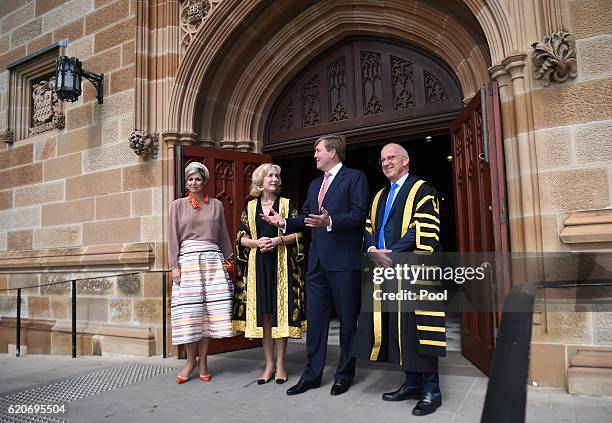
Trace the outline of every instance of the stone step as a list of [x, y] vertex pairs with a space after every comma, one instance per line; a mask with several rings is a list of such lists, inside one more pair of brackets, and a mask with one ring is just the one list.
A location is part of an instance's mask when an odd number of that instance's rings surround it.
[[569, 393], [579, 395], [608, 396], [612, 396], [612, 348], [606, 347], [579, 347], [577, 355], [571, 359], [571, 366], [568, 370], [568, 389]]
[[580, 367], [595, 368], [612, 369], [612, 348], [602, 347], [580, 347], [576, 356], [571, 359], [571, 367]]

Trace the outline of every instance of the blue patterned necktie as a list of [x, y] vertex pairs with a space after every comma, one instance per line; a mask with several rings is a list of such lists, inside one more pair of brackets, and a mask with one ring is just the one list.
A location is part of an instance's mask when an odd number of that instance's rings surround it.
[[389, 216], [393, 201], [396, 189], [398, 188], [398, 183], [393, 183], [389, 192], [386, 202], [383, 219], [378, 236], [377, 247], [379, 249], [385, 248], [384, 235], [384, 230]]

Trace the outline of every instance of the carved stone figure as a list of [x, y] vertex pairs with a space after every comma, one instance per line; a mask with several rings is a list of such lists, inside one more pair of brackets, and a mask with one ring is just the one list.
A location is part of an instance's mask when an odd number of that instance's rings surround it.
[[577, 76], [577, 68], [575, 44], [573, 36], [568, 32], [560, 31], [544, 37], [543, 41], [533, 43], [534, 52], [532, 57], [535, 69], [535, 79], [541, 79], [544, 86], [548, 86], [551, 81], [560, 83]]
[[159, 145], [159, 134], [157, 133], [150, 134], [143, 131], [134, 130], [131, 135], [129, 139], [129, 143], [130, 147], [136, 154], [145, 158], [156, 158], [158, 153]]

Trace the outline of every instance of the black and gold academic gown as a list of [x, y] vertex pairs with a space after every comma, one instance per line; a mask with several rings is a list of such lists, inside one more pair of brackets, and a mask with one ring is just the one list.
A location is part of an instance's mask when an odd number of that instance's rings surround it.
[[[429, 372], [437, 370], [437, 357], [445, 356], [446, 350], [445, 325], [445, 315], [442, 303], [431, 301], [414, 301], [410, 310], [398, 307], [393, 311], [386, 311], [380, 300], [374, 299], [372, 293], [377, 286], [366, 282], [362, 298], [363, 302], [353, 349], [354, 357], [375, 361], [399, 363], [405, 371], [418, 372]], [[440, 234], [439, 197], [433, 186], [414, 175], [409, 175], [395, 197], [385, 229], [385, 248], [398, 252], [412, 252], [416, 263], [421, 263], [420, 258], [430, 253], [441, 251]], [[377, 244], [390, 185], [377, 193], [372, 203], [364, 237], [365, 248]], [[440, 288], [440, 281], [431, 281], [421, 280], [410, 286], [408, 281], [394, 281], [397, 285], [393, 289], [426, 289], [431, 292]]]
[[[251, 239], [257, 239], [263, 236], [274, 237], [282, 235], [277, 228], [263, 221], [259, 215], [263, 212], [260, 198], [249, 201], [242, 213], [237, 242], [236, 279], [234, 293], [233, 316], [233, 330], [244, 332], [246, 338], [263, 338], [262, 314], [267, 313], [272, 314], [272, 338], [286, 337], [299, 338], [306, 327], [304, 293], [304, 283], [302, 265], [304, 255], [300, 232], [296, 234], [296, 243], [289, 245], [280, 244], [272, 251], [263, 253], [258, 249], [252, 249], [241, 246], [240, 240], [244, 234]], [[285, 218], [296, 216], [297, 212], [287, 198], [278, 197], [272, 207]]]

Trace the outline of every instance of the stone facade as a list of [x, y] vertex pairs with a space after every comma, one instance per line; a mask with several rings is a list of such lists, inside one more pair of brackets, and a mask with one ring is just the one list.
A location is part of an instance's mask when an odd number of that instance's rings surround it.
[[[273, 103], [289, 80], [312, 60], [348, 35], [394, 38], [414, 44], [439, 56], [455, 73], [467, 102], [484, 82], [497, 80], [500, 93], [511, 247], [513, 251], [572, 251], [609, 249], [612, 241], [612, 69], [609, 62], [611, 47], [611, 0], [516, 0], [415, 2], [410, 8], [400, 1], [341, 0], [264, 2], [235, 0], [190, 0], [170, 2], [119, 0], [18, 0], [0, 3], [0, 134], [0, 254], [0, 287], [27, 286], [42, 271], [68, 276], [68, 272], [104, 271], [93, 285], [81, 292], [79, 346], [84, 353], [120, 352], [125, 334], [125, 351], [148, 354], [160, 351], [161, 300], [158, 274], [145, 274], [134, 280], [103, 279], [113, 272], [162, 270], [165, 265], [166, 211], [174, 194], [174, 146], [195, 144], [256, 152], [261, 151], [267, 116]], [[25, 133], [10, 122], [19, 122], [8, 64], [64, 38], [68, 44], [59, 53], [78, 57], [89, 72], [104, 73], [104, 105], [97, 104], [95, 88], [85, 80], [81, 97], [75, 103], [65, 103], [57, 110], [65, 119], [63, 126], [50, 124], [50, 106], [39, 96], [44, 132]], [[587, 348], [609, 346], [612, 329], [608, 316], [578, 312], [535, 316], [532, 379], [541, 385], [578, 386], [581, 393], [587, 389], [568, 368], [595, 353]], [[25, 291], [24, 307], [33, 337], [40, 345], [28, 351], [67, 353], [68, 291], [37, 288]], [[15, 305], [14, 295], [0, 294], [0, 351], [9, 345]], [[559, 56], [568, 69], [548, 73]], [[545, 50], [555, 43], [552, 56]]]
[[[128, 144], [129, 136], [134, 129], [135, 65], [137, 2], [128, 0], [24, 1], [0, 3], [0, 129], [4, 131], [21, 118], [9, 100], [13, 88], [7, 64], [62, 40], [67, 40], [67, 46], [60, 48], [59, 54], [78, 57], [87, 71], [104, 74], [104, 104], [97, 104], [95, 88], [84, 79], [82, 96], [74, 103], [58, 103], [52, 92], [54, 80], [42, 78], [30, 95], [33, 103], [31, 128], [23, 137], [17, 130], [15, 143], [0, 142], [0, 243], [3, 289], [40, 284], [99, 274], [100, 278], [77, 283], [77, 316], [79, 323], [79, 353], [121, 352], [121, 340], [125, 339], [134, 353], [148, 355], [161, 353], [161, 339], [157, 339], [161, 325], [161, 273], [152, 273], [145, 278], [154, 289], [143, 289], [143, 273], [134, 275], [139, 280], [125, 281], [127, 277], [104, 277], [118, 272], [163, 269], [163, 256], [155, 256], [156, 243], [162, 243], [161, 169], [162, 161], [151, 157], [144, 160], [133, 153]], [[70, 283], [23, 291], [24, 338], [30, 353], [70, 353]], [[0, 352], [6, 352], [9, 344], [14, 344], [15, 291], [0, 293]], [[55, 115], [61, 112], [61, 122]], [[22, 124], [28, 127], [27, 118]]]

